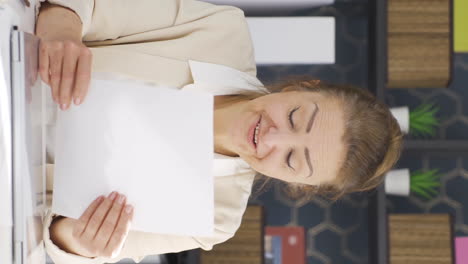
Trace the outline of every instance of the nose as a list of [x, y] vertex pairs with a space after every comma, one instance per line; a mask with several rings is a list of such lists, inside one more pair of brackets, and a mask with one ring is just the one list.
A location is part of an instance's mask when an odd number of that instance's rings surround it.
[[281, 130], [281, 131], [274, 127], [270, 127], [260, 140], [260, 144], [261, 148], [259, 152], [261, 158], [265, 157], [269, 154], [276, 149], [290, 148], [298, 144], [299, 138], [300, 136], [295, 134], [290, 131]]

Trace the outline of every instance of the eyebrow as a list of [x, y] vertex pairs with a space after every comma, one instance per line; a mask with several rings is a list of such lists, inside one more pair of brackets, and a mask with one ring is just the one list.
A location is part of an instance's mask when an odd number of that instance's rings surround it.
[[[313, 167], [310, 158], [309, 149], [306, 147], [304, 152], [306, 161], [308, 165], [310, 171], [308, 176], [305, 177], [308, 178], [312, 176], [313, 172]], [[319, 109], [316, 103], [314, 103], [316, 107], [308, 123], [306, 128], [306, 132], [309, 133], [315, 120], [315, 118], [319, 110]]]

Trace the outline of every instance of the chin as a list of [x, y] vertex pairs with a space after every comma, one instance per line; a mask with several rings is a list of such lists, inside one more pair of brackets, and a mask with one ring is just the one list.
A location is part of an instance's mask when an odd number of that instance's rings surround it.
[[253, 167], [252, 165], [253, 161], [251, 156], [247, 155], [245, 155], [239, 154], [241, 155], [237, 155], [246, 162], [252, 167]]

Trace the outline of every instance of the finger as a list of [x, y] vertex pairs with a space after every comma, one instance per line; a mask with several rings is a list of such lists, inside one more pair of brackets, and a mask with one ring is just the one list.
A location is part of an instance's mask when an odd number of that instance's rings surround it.
[[57, 51], [53, 53], [55, 54], [49, 54], [50, 70], [50, 84], [52, 88], [52, 95], [56, 102], [59, 102], [59, 88], [62, 70], [63, 57], [63, 53], [61, 51]]
[[74, 45], [66, 43], [66, 51], [63, 59], [63, 63], [61, 79], [60, 86], [59, 90], [60, 106], [62, 110], [66, 110], [70, 104], [71, 101], [72, 91], [75, 79], [75, 73], [79, 54], [77, 53], [77, 49]]
[[120, 194], [116, 198], [113, 203], [112, 207], [108, 213], [105, 219], [97, 233], [95, 239], [96, 243], [100, 245], [104, 245], [103, 248], [106, 246], [111, 236], [115, 229], [120, 215], [123, 208], [125, 204], [125, 196]]
[[128, 235], [133, 217], [134, 211], [132, 205], [127, 204], [122, 211], [116, 227], [106, 247], [104, 252], [110, 257], [114, 257], [119, 254], [121, 250]]
[[86, 227], [81, 237], [85, 240], [87, 241], [91, 241], [95, 239], [96, 234], [104, 220], [108, 212], [112, 205], [113, 201], [114, 200], [116, 196], [116, 192], [112, 192], [108, 197], [104, 199], [104, 200], [95, 211], [88, 222]]
[[39, 71], [41, 79], [50, 86], [49, 71], [49, 57], [47, 49], [47, 47], [43, 41], [40, 42], [39, 53]]
[[104, 196], [100, 196], [94, 200], [88, 207], [80, 217], [74, 227], [73, 232], [73, 236], [76, 237], [80, 237], [85, 229], [88, 222], [91, 217], [100, 204], [104, 199]]
[[92, 54], [90, 50], [86, 49], [79, 58], [77, 67], [76, 74], [75, 86], [73, 92], [73, 96], [75, 105], [81, 104], [84, 100], [89, 89], [90, 82], [91, 76], [92, 58]]

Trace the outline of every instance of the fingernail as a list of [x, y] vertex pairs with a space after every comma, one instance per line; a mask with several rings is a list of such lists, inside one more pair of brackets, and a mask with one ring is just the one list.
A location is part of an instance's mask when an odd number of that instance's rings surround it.
[[96, 202], [101, 202], [103, 200], [103, 196], [102, 195], [100, 196], [96, 199], [98, 201]]
[[118, 199], [118, 201], [117, 199], [118, 204], [123, 204], [124, 199], [125, 201], [125, 196], [121, 194], [121, 196], [120, 194]]
[[61, 107], [62, 110], [66, 110], [67, 106], [67, 104], [62, 104]]
[[129, 214], [132, 212], [133, 208], [134, 207], [130, 205], [126, 205], [125, 210], [126, 213]]
[[74, 105], [79, 105], [81, 103], [81, 99], [80, 98], [76, 98], [74, 102], [76, 104]]
[[112, 192], [109, 196], [109, 199], [114, 200], [116, 196], [116, 192]]

